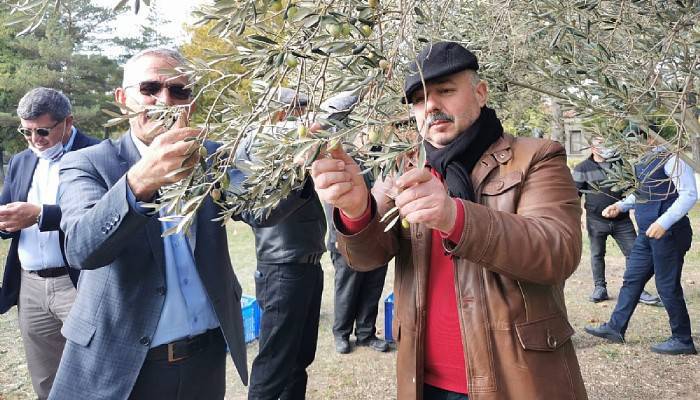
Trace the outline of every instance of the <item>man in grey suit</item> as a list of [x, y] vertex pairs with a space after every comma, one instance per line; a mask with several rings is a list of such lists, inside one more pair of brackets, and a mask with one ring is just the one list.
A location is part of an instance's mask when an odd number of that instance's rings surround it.
[[[188, 152], [192, 143], [184, 139], [197, 136], [200, 130], [183, 127], [181, 123], [166, 131], [142, 113], [130, 119], [130, 131], [117, 141], [110, 140], [66, 159], [62, 165], [59, 201], [64, 217], [61, 224], [66, 233], [66, 255], [72, 266], [83, 270], [76, 301], [63, 329], [67, 342], [50, 399], [223, 399], [225, 391], [225, 357], [227, 345], [242, 381], [246, 384], [248, 377], [240, 306], [241, 288], [230, 262], [225, 228], [213, 220], [222, 210], [208, 197], [200, 209], [190, 235], [160, 236], [173, 223], [163, 222], [143, 207], [143, 202], [156, 202], [160, 187], [184, 178], [188, 172], [174, 173], [182, 166], [195, 165], [197, 154]], [[192, 101], [186, 77], [167, 75], [184, 61], [178, 53], [164, 49], [148, 49], [134, 56], [125, 64], [123, 87], [115, 91], [116, 101], [133, 109], [158, 102], [170, 105], [186, 105]], [[313, 191], [306, 188], [288, 197], [270, 216], [267, 223], [279, 220], [305, 203]], [[233, 170], [232, 182], [240, 180], [240, 171]], [[215, 145], [207, 142], [208, 151], [213, 152]]]

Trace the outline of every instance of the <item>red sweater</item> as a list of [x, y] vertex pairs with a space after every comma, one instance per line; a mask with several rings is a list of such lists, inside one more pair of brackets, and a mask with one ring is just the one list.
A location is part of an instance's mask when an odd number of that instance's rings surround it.
[[[454, 199], [458, 209], [455, 225], [449, 235], [436, 230], [432, 230], [432, 241], [430, 265], [427, 292], [427, 316], [425, 338], [425, 347], [424, 380], [426, 384], [450, 391], [461, 393], [468, 393], [466, 361], [464, 356], [457, 305], [454, 276], [454, 265], [450, 256], [446, 254], [442, 245], [443, 237], [457, 244], [460, 240], [464, 225], [464, 210], [460, 200]], [[354, 220], [340, 213], [344, 232], [351, 234], [357, 233], [369, 224], [372, 218], [370, 206], [363, 216]]]

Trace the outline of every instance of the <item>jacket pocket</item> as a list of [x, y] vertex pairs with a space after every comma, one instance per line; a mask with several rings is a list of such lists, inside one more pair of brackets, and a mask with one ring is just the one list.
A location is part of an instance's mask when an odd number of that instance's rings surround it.
[[520, 191], [520, 187], [522, 180], [522, 171], [514, 171], [503, 176], [492, 179], [484, 185], [481, 191], [481, 203], [492, 209], [506, 212], [515, 213], [515, 208], [518, 202]]
[[507, 191], [517, 185], [521, 183], [522, 179], [522, 171], [513, 171], [499, 178], [495, 178], [484, 185], [482, 192], [483, 195], [492, 196], [498, 195]]
[[574, 330], [566, 318], [562, 315], [557, 314], [533, 321], [518, 323], [515, 324], [516, 333], [521, 344], [525, 350], [552, 351], [560, 347], [569, 340], [574, 333]]
[[61, 332], [66, 339], [82, 346], [88, 346], [93, 338], [97, 328], [94, 325], [82, 320], [78, 318], [73, 318], [69, 317], [61, 330]]

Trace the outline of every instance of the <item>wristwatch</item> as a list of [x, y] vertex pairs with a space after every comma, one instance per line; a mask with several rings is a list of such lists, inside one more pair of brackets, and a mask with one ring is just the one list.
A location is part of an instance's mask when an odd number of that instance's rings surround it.
[[43, 207], [41, 206], [40, 205], [40, 210], [38, 214], [37, 213], [36, 221], [35, 221], [37, 225], [39, 225], [43, 211]]

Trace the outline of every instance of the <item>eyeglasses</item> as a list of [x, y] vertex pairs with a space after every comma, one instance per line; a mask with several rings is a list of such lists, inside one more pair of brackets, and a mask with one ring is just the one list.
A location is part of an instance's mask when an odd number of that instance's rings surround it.
[[27, 137], [31, 137], [35, 131], [39, 136], [46, 137], [50, 134], [51, 130], [53, 129], [61, 123], [65, 121], [65, 119], [57, 122], [52, 126], [48, 128], [26, 128], [21, 126], [17, 128], [18, 132]]
[[174, 84], [165, 83], [158, 81], [144, 81], [128, 87], [137, 86], [141, 94], [145, 96], [156, 96], [164, 87], [167, 88], [172, 97], [178, 100], [188, 100], [192, 95], [192, 89], [185, 86], [187, 85], [172, 83]]

